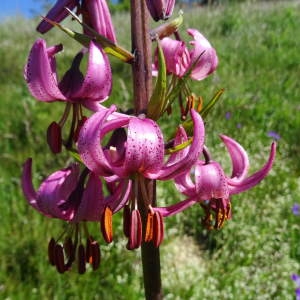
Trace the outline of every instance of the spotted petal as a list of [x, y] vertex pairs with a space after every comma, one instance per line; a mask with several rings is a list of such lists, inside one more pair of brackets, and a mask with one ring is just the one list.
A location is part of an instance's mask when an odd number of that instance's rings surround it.
[[58, 87], [58, 84], [56, 70], [56, 62], [54, 56], [57, 53], [62, 50], [62, 45], [57, 45], [46, 49], [46, 43], [43, 39], [38, 39], [34, 44], [30, 52], [27, 64], [24, 71], [24, 76], [31, 94], [37, 99], [41, 101], [47, 101], [66, 100], [65, 96], [61, 92]]

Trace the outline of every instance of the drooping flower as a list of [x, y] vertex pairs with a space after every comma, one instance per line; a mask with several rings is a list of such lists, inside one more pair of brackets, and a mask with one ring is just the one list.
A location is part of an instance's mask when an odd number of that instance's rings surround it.
[[147, 0], [146, 3], [149, 11], [152, 17], [155, 21], [164, 20], [168, 19], [172, 14], [175, 4], [175, 0]]
[[120, 209], [124, 204], [128, 197], [129, 188], [124, 189], [125, 182], [118, 184], [113, 194], [106, 197], [104, 197], [101, 180], [94, 174], [85, 170], [80, 174], [79, 164], [72, 164], [68, 167], [57, 171], [48, 176], [42, 183], [36, 192], [32, 184], [32, 160], [28, 159], [24, 164], [22, 178], [22, 186], [23, 192], [29, 204], [39, 212], [51, 218], [56, 218], [75, 223], [86, 221], [100, 221], [101, 216], [105, 207], [109, 206], [114, 213]]
[[272, 142], [269, 158], [267, 162], [261, 169], [250, 176], [247, 176], [249, 164], [247, 154], [243, 147], [234, 140], [224, 135], [220, 135], [230, 155], [232, 163], [232, 174], [230, 177], [225, 175], [223, 170], [219, 163], [209, 160], [204, 161], [198, 160], [193, 170], [186, 173], [175, 178], [176, 186], [180, 192], [187, 196], [187, 199], [168, 207], [154, 208], [157, 211], [161, 213], [164, 217], [173, 215], [196, 203], [200, 203], [206, 212], [206, 216], [204, 221], [208, 227], [211, 227], [212, 216], [211, 212], [214, 212], [216, 220], [214, 227], [219, 229], [227, 218], [228, 220], [231, 216], [231, 210], [230, 195], [237, 194], [243, 192], [253, 187], [266, 177], [272, 167], [274, 161], [276, 150], [276, 144]]
[[[104, 36], [116, 44], [116, 39], [114, 30], [109, 10], [107, 4], [105, 0], [81, 0], [83, 1], [75, 0], [58, 0], [55, 4], [50, 10], [46, 16], [46, 18], [59, 23], [69, 15], [68, 11], [65, 9], [66, 7], [71, 10], [75, 9], [77, 7], [78, 11], [83, 15], [84, 22], [88, 25], [98, 33]], [[48, 31], [54, 26], [45, 20], [41, 21], [37, 27], [37, 30], [42, 33], [46, 33]], [[85, 30], [85, 33], [89, 34], [89, 32]]]
[[111, 92], [112, 81], [112, 77], [110, 65], [107, 57], [100, 47], [91, 42], [88, 53], [88, 65], [85, 78], [79, 68], [82, 59], [85, 51], [84, 49], [76, 55], [70, 68], [65, 74], [60, 82], [58, 82], [56, 70], [56, 65], [55, 54], [62, 50], [62, 44], [47, 48], [45, 40], [38, 39], [34, 44], [30, 52], [27, 64], [24, 71], [24, 75], [29, 89], [33, 97], [40, 101], [50, 102], [55, 101], [65, 101], [73, 103], [78, 103], [90, 107], [94, 102], [105, 101]]
[[[113, 105], [110, 109], [97, 112], [86, 121], [80, 133], [78, 143], [78, 150], [83, 162], [91, 171], [112, 181], [118, 178], [126, 178], [137, 173], [142, 174], [144, 177], [152, 179], [170, 179], [186, 171], [193, 165], [202, 149], [204, 140], [204, 127], [203, 122], [199, 114], [192, 110], [191, 114], [194, 124], [194, 134], [192, 144], [185, 149], [176, 153], [170, 155], [168, 161], [164, 164], [164, 143], [163, 136], [158, 125], [153, 120], [143, 117], [130, 117], [125, 115], [116, 119], [108, 120], [109, 116], [117, 109]], [[105, 135], [113, 131], [115, 131], [108, 145], [104, 146], [102, 141]], [[180, 128], [177, 134], [177, 139], [185, 133], [184, 129]]]
[[[190, 72], [190, 77], [195, 80], [199, 81], [205, 79], [209, 75], [216, 70], [218, 63], [218, 58], [215, 50], [208, 41], [198, 30], [194, 29], [188, 29], [187, 31], [189, 35], [193, 36], [193, 40], [189, 43], [192, 45], [192, 49], [188, 49], [186, 45], [183, 41], [178, 40], [174, 40], [168, 37], [161, 39], [161, 46], [163, 50], [165, 56], [167, 72], [175, 75], [179, 77], [183, 77], [186, 73]], [[154, 66], [154, 72], [157, 68], [157, 66]]]
[[[86, 221], [106, 222], [104, 214], [108, 211], [112, 214], [121, 209], [125, 204], [128, 198], [131, 186], [130, 183], [122, 182], [116, 183], [116, 187], [111, 195], [104, 197], [101, 180], [94, 174], [85, 169], [80, 173], [79, 164], [72, 164], [67, 168], [59, 170], [53, 173], [44, 180], [37, 191], [34, 188], [32, 182], [32, 160], [28, 159], [23, 165], [22, 182], [22, 190], [29, 204], [42, 214], [51, 218], [57, 218], [69, 222], [70, 229], [64, 232], [57, 241], [51, 237], [48, 247], [49, 262], [56, 267], [58, 272], [63, 273], [71, 268], [73, 263], [77, 260], [78, 268], [78, 272], [81, 274], [85, 272], [85, 263], [90, 263], [94, 271], [98, 268], [100, 263], [100, 249], [99, 245], [88, 232]], [[82, 237], [86, 235], [86, 247], [83, 246]], [[83, 233], [80, 233], [80, 225], [84, 228]]]

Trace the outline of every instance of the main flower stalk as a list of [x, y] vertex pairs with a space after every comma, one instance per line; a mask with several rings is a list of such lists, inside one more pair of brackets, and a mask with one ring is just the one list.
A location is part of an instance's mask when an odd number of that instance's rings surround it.
[[[131, 0], [131, 30], [132, 48], [135, 58], [132, 66], [133, 78], [134, 103], [135, 113], [137, 114], [145, 112], [148, 103], [151, 95], [152, 87], [151, 48], [151, 41], [149, 33], [149, 14], [144, 0]], [[141, 247], [142, 257], [143, 271], [145, 294], [145, 298], [149, 300], [157, 300], [162, 299], [162, 294], [160, 268], [160, 263], [159, 248], [157, 248], [151, 243], [147, 243], [143, 242]], [[148, 205], [156, 206], [156, 185], [154, 180], [149, 180], [141, 177], [138, 184], [137, 193], [138, 205], [140, 210], [144, 229], [145, 227], [148, 209]], [[145, 186], [147, 193], [147, 199], [145, 199], [145, 193], [141, 193]]]

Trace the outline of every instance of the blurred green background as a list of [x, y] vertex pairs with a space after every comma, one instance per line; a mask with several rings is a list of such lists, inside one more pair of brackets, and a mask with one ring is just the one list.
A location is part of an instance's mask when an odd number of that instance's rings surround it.
[[[206, 142], [214, 159], [221, 162], [227, 173], [230, 173], [230, 161], [218, 136], [221, 133], [231, 136], [241, 143], [248, 152], [252, 171], [258, 170], [266, 161], [272, 139], [268, 132], [273, 131], [280, 135], [276, 163], [270, 174], [259, 186], [248, 192], [233, 197], [233, 219], [227, 222], [222, 230], [215, 232], [208, 232], [201, 227], [202, 210], [196, 206], [166, 221], [166, 238], [161, 247], [162, 275], [165, 299], [294, 299], [294, 284], [290, 278], [290, 274], [300, 272], [300, 216], [293, 215], [291, 209], [294, 203], [299, 203], [300, 185], [299, 181], [300, 165], [299, 153], [300, 121], [300, 1], [244, 2], [219, 1], [219, 5], [203, 6], [184, 6], [184, 23], [181, 29], [196, 28], [204, 34], [216, 49], [219, 57], [219, 66], [215, 74], [203, 81], [190, 84], [194, 92], [208, 101], [219, 88], [226, 88], [221, 101], [208, 117]], [[47, 263], [47, 244], [52, 236], [57, 236], [63, 231], [63, 222], [44, 218], [27, 205], [20, 190], [20, 176], [22, 163], [29, 157], [33, 157], [35, 187], [50, 173], [66, 165], [69, 161], [67, 155], [55, 156], [49, 152], [45, 142], [45, 131], [50, 122], [58, 120], [64, 107], [63, 103], [46, 104], [36, 101], [30, 96], [22, 75], [28, 53], [34, 41], [40, 35], [34, 30], [38, 21], [14, 17], [0, 23], [0, 55], [1, 59], [0, 76], [0, 157], [1, 161], [0, 184], [0, 209], [1, 215], [0, 238], [0, 299], [143, 299], [143, 286], [139, 251], [129, 251], [125, 249], [126, 241], [122, 235], [121, 214], [114, 217], [115, 239], [111, 245], [105, 245], [97, 224], [91, 224], [91, 230], [100, 242], [103, 257], [100, 269], [95, 272], [89, 271], [83, 276], [73, 272], [61, 275]], [[130, 66], [111, 59], [114, 76], [114, 85], [110, 103], [117, 103], [123, 110], [131, 106], [131, 83], [127, 76], [131, 71]], [[65, 51], [56, 57], [60, 75], [64, 73], [80, 46], [55, 29], [45, 37], [48, 45], [63, 43]], [[130, 49], [129, 13], [118, 11], [112, 16], [120, 44]], [[182, 199], [170, 183], [158, 183], [158, 201], [160, 205], [176, 202]], [[175, 125], [170, 118], [166, 117], [159, 122], [165, 133], [172, 131]], [[188, 41], [189, 37], [183, 33], [182, 37]]]

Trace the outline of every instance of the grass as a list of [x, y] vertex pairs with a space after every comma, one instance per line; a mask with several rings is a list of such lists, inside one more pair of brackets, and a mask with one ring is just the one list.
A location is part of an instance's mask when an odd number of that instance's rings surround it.
[[[206, 142], [215, 159], [221, 162], [226, 171], [230, 172], [228, 157], [218, 137], [221, 132], [237, 139], [249, 153], [252, 171], [259, 169], [266, 159], [272, 139], [267, 135], [270, 130], [275, 131], [282, 137], [278, 142], [278, 153], [275, 166], [268, 178], [253, 190], [233, 197], [233, 218], [219, 232], [207, 232], [200, 226], [201, 210], [196, 206], [177, 216], [168, 219], [166, 223], [166, 238], [161, 248], [162, 270], [165, 299], [294, 299], [294, 287], [290, 274], [300, 272], [300, 219], [291, 213], [292, 203], [299, 202], [300, 184], [299, 136], [300, 128], [299, 106], [300, 88], [298, 82], [300, 71], [299, 63], [300, 57], [299, 51], [300, 19], [299, 1], [220, 5], [216, 7], [186, 9], [184, 28], [196, 27], [207, 37], [217, 50], [220, 64], [215, 75], [199, 83], [192, 83], [193, 91], [208, 100], [219, 87], [226, 89], [221, 101], [208, 118], [206, 126], [207, 133]], [[73, 272], [61, 276], [47, 263], [46, 252], [48, 240], [62, 231], [61, 221], [46, 219], [27, 206], [21, 193], [19, 181], [21, 166], [27, 157], [34, 156], [35, 181], [36, 185], [48, 174], [66, 163], [67, 158], [51, 156], [45, 145], [45, 130], [50, 122], [59, 118], [59, 114], [63, 107], [58, 103], [49, 105], [38, 102], [31, 98], [22, 77], [22, 70], [31, 45], [38, 35], [33, 30], [37, 22], [14, 18], [0, 24], [0, 55], [1, 59], [0, 79], [1, 101], [0, 120], [1, 153], [0, 196], [1, 223], [0, 230], [0, 298], [8, 299], [143, 299], [139, 252], [125, 251], [125, 241], [122, 236], [120, 218], [115, 218], [116, 236], [113, 245], [106, 245], [101, 241], [103, 258], [100, 270], [80, 276]], [[129, 107], [131, 96], [131, 82], [127, 80], [130, 67], [113, 60], [114, 84], [111, 102], [117, 102], [123, 108]], [[58, 63], [61, 72], [66, 69], [78, 46], [56, 31], [52, 31], [46, 37], [48, 44], [64, 42], [65, 52], [59, 56]], [[113, 17], [121, 44], [129, 47], [129, 16], [125, 14], [118, 14]], [[180, 198], [170, 183], [158, 185], [158, 199], [160, 204], [175, 202]], [[173, 128], [173, 122], [165, 117], [161, 124], [166, 132]], [[92, 231], [99, 238], [98, 226], [94, 224]], [[231, 113], [231, 119], [225, 119], [226, 111]]]

